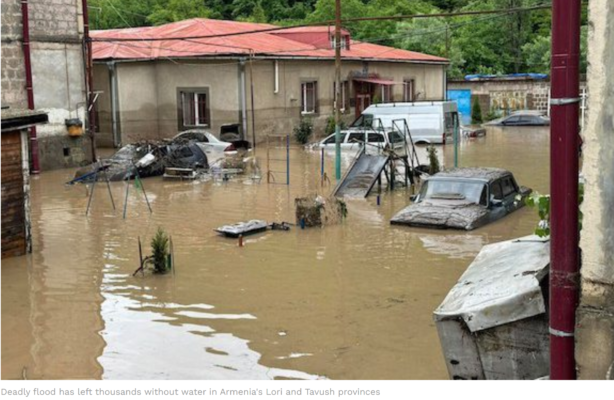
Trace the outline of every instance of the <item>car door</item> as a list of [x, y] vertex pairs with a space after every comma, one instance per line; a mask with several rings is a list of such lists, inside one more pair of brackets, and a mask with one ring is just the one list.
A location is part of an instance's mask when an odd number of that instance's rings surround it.
[[522, 124], [520, 116], [512, 116], [508, 118], [504, 120], [503, 120], [502, 124], [506, 126], [517, 126], [521, 124]]
[[503, 198], [504, 206], [508, 213], [516, 210], [521, 206], [520, 202], [515, 199], [519, 193], [519, 189], [513, 177], [514, 176], [509, 175], [504, 177], [500, 180]]
[[364, 146], [365, 140], [365, 132], [349, 132], [346, 136], [344, 143], [342, 145], [342, 149], [353, 152], [360, 150]]
[[489, 206], [490, 212], [490, 220], [494, 221], [501, 218], [507, 214], [507, 210], [505, 206], [505, 196], [504, 198], [501, 182], [501, 178], [492, 182], [489, 189], [490, 195], [490, 202]]
[[367, 135], [367, 152], [370, 154], [381, 154], [386, 144], [386, 140], [384, 134], [380, 132], [369, 132]]

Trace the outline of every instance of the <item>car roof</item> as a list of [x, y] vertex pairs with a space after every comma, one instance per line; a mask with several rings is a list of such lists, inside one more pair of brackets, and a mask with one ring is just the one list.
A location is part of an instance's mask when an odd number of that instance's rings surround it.
[[482, 167], [468, 167], [464, 168], [456, 168], [451, 170], [439, 172], [428, 179], [442, 179], [451, 178], [474, 179], [483, 181], [492, 182], [500, 178], [510, 175], [512, 175], [510, 171], [498, 168]]

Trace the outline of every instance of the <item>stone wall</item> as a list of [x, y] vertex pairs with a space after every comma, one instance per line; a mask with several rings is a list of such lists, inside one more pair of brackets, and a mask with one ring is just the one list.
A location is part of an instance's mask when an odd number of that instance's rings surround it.
[[584, 201], [582, 208], [584, 215], [581, 237], [582, 258], [580, 307], [577, 312], [576, 341], [576, 360], [579, 379], [614, 379], [614, 76], [611, 72], [614, 68], [614, 2], [590, 2], [589, 13], [590, 18], [588, 88], [590, 95], [587, 127], [583, 133], [584, 146], [583, 174], [586, 180]]
[[[475, 98], [479, 99], [484, 115], [490, 112], [499, 115], [508, 113], [512, 111], [528, 109], [531, 110], [538, 110], [544, 112], [548, 112], [548, 105], [550, 86], [550, 82], [541, 80], [492, 80], [488, 81], [448, 81], [448, 90], [463, 89], [467, 89], [471, 90], [472, 96], [472, 105]], [[586, 84], [582, 83], [582, 89], [586, 88]]]
[[[73, 139], [68, 136], [65, 120], [71, 118], [79, 118], [85, 123], [86, 92], [82, 43], [83, 28], [81, 6], [81, 0], [29, 0], [30, 41], [34, 100], [35, 108], [47, 112], [49, 116], [49, 123], [38, 127], [40, 167], [44, 170], [81, 165], [91, 160], [91, 150], [88, 138]], [[27, 108], [27, 102], [24, 57], [22, 41], [22, 25], [21, 4], [20, 0], [2, 0], [2, 105], [14, 108]]]

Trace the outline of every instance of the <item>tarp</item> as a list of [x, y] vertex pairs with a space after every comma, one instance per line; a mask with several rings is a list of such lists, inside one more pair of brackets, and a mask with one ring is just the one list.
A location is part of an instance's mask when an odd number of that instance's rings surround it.
[[548, 272], [550, 260], [550, 245], [548, 240], [532, 236], [488, 245], [484, 247], [434, 313], [435, 321], [462, 318], [471, 332], [476, 332], [545, 313], [546, 305], [540, 286], [540, 282]]
[[549, 75], [545, 74], [535, 73], [516, 73], [518, 74], [496, 75], [479, 74], [469, 75], [465, 75], [465, 80], [469, 81], [492, 80], [519, 80], [523, 79], [544, 80], [549, 78]]

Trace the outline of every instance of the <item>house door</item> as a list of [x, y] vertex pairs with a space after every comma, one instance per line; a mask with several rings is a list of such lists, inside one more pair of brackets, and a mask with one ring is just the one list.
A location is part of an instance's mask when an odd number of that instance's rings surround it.
[[371, 95], [369, 94], [357, 94], [356, 97], [356, 117], [359, 117], [364, 110], [371, 105]]
[[365, 109], [370, 106], [372, 102], [372, 98], [374, 91], [374, 85], [369, 82], [354, 80], [355, 104], [355, 110], [356, 118], [358, 118]]

